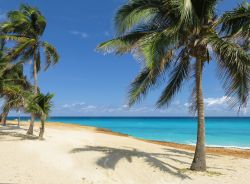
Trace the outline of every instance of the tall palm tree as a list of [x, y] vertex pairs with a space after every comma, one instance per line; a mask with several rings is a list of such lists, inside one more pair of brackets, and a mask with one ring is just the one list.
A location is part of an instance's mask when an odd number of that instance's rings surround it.
[[27, 93], [31, 93], [33, 88], [32, 87], [25, 76], [23, 74], [23, 65], [19, 64], [12, 66], [8, 64], [10, 63], [6, 63], [5, 69], [2, 71], [2, 75], [0, 75], [0, 98], [4, 98], [4, 102], [2, 108], [1, 119], [1, 123], [6, 126], [6, 119], [10, 110], [13, 109], [19, 110], [18, 109], [23, 107], [24, 105], [24, 99], [26, 95], [27, 97]]
[[35, 117], [39, 117], [41, 121], [41, 123], [39, 135], [39, 139], [43, 139], [43, 137], [45, 129], [45, 122], [50, 112], [52, 107], [52, 103], [51, 101], [54, 95], [49, 93], [45, 94], [40, 93], [30, 99], [27, 105], [26, 110], [28, 112], [33, 113], [37, 116]]
[[[0, 26], [2, 30], [7, 33], [4, 37], [7, 40], [11, 40], [16, 42], [16, 45], [9, 52], [5, 59], [8, 61], [23, 63], [32, 60], [33, 66], [32, 64], [32, 69], [34, 81], [34, 94], [38, 94], [38, 87], [37, 74], [41, 68], [41, 52], [43, 51], [45, 58], [45, 71], [49, 68], [51, 64], [55, 64], [58, 62], [59, 58], [56, 48], [47, 42], [42, 40], [41, 39], [46, 27], [46, 22], [45, 18], [40, 11], [36, 8], [32, 7], [28, 5], [21, 5], [19, 10], [11, 11], [7, 14], [7, 21]], [[32, 115], [30, 126], [27, 134], [33, 134], [33, 129], [35, 117]]]
[[131, 53], [138, 59], [143, 62], [143, 69], [135, 79], [131, 85], [129, 96], [129, 104], [130, 106], [141, 99], [146, 95], [150, 88], [157, 84], [165, 76], [165, 72], [171, 70], [169, 80], [156, 105], [160, 107], [168, 106], [175, 96], [180, 90], [184, 82], [189, 79], [194, 79], [191, 110], [198, 114], [198, 123], [196, 148], [194, 158], [191, 166], [191, 170], [202, 171], [206, 171], [205, 146], [205, 128], [204, 105], [202, 86], [202, 76], [204, 67], [210, 62], [216, 62], [219, 70], [221, 80], [225, 89], [229, 101], [234, 105], [239, 105], [240, 108], [245, 107], [248, 99], [250, 86], [249, 85], [250, 74], [249, 69], [250, 59], [248, 51], [249, 44], [245, 50], [241, 43], [246, 42], [249, 38], [250, 5], [246, 2], [241, 4], [233, 10], [226, 12], [220, 18], [214, 10], [219, 0], [130, 0], [117, 11], [115, 18], [115, 25], [117, 32], [116, 38], [99, 45], [97, 49], [108, 53], [112, 52], [118, 55], [127, 53]]

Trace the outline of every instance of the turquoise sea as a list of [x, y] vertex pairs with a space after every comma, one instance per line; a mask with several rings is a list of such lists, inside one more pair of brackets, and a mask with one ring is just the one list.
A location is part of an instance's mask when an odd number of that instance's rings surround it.
[[[109, 129], [115, 132], [118, 132], [130, 135], [139, 138], [150, 140], [155, 140], [179, 143], [186, 144], [195, 144], [196, 138], [197, 123], [195, 118], [187, 117], [52, 117], [47, 121], [52, 122], [58, 122], [91, 126]], [[246, 149], [250, 149], [250, 118], [248, 117], [240, 118], [242, 117], [210, 117], [206, 119], [206, 142], [208, 146], [233, 147], [237, 147]], [[21, 118], [25, 121], [29, 118]], [[15, 117], [10, 118], [15, 120]]]

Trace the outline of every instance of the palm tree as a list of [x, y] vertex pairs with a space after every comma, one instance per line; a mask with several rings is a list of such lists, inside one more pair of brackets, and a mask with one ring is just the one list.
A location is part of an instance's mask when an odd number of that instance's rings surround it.
[[45, 128], [45, 122], [50, 112], [52, 107], [52, 103], [51, 101], [54, 95], [49, 93], [48, 93], [45, 95], [41, 93], [38, 94], [29, 100], [28, 105], [27, 103], [26, 111], [30, 113], [33, 113], [37, 116], [35, 117], [39, 117], [41, 121], [41, 125], [39, 135], [39, 139], [43, 139], [44, 132]]
[[29, 91], [25, 91], [19, 86], [9, 85], [11, 86], [5, 86], [3, 90], [5, 101], [3, 105], [3, 111], [1, 115], [1, 121], [2, 125], [6, 126], [6, 119], [8, 114], [10, 110], [19, 110], [24, 108], [27, 98], [29, 97], [31, 93]]
[[0, 97], [5, 99], [2, 109], [3, 110], [0, 116], [1, 116], [1, 122], [5, 127], [6, 123], [6, 119], [10, 110], [14, 109], [18, 110], [24, 106], [25, 101], [25, 97], [26, 97], [28, 93], [31, 93], [33, 88], [32, 87], [26, 78], [23, 74], [23, 65], [19, 64], [12, 66], [7, 63], [4, 70], [3, 69], [2, 74], [0, 77]]
[[246, 2], [241, 4], [233, 10], [226, 12], [223, 16], [219, 17], [215, 12], [215, 8], [218, 2], [217, 0], [182, 0], [178, 1], [174, 0], [130, 0], [117, 11], [115, 18], [115, 25], [117, 32], [116, 38], [99, 45], [97, 49], [107, 53], [113, 52], [118, 55], [127, 53], [131, 53], [143, 63], [143, 69], [132, 83], [129, 95], [129, 105], [132, 105], [144, 97], [151, 88], [164, 78], [166, 72], [171, 70], [169, 80], [156, 105], [160, 107], [168, 106], [175, 96], [180, 90], [184, 82], [190, 79], [194, 79], [194, 83], [190, 110], [198, 114], [198, 123], [196, 148], [194, 158], [191, 166], [191, 170], [202, 171], [206, 171], [205, 146], [205, 128], [204, 105], [202, 86], [202, 76], [204, 67], [210, 62], [216, 62], [220, 73], [220, 78], [229, 100], [234, 106], [237, 105], [241, 108], [246, 106], [250, 88], [249, 84], [250, 74], [249, 69], [250, 59], [248, 51], [249, 44], [245, 50], [241, 43], [249, 41], [250, 4]]
[[[7, 40], [11, 40], [16, 42], [16, 45], [9, 52], [5, 59], [8, 61], [23, 63], [24, 62], [30, 62], [31, 59], [33, 63], [33, 67], [32, 67], [34, 82], [34, 94], [36, 95], [38, 92], [38, 87], [37, 74], [41, 68], [41, 52], [43, 51], [45, 58], [45, 71], [49, 68], [51, 64], [55, 64], [59, 61], [59, 56], [55, 47], [54, 47], [46, 41], [42, 41], [41, 38], [45, 30], [46, 26], [46, 22], [45, 18], [40, 11], [36, 8], [26, 5], [21, 5], [19, 10], [11, 11], [7, 14], [7, 21], [1, 25], [1, 29], [7, 34], [3, 37]], [[35, 117], [32, 115], [30, 126], [27, 134], [33, 134], [33, 129]]]

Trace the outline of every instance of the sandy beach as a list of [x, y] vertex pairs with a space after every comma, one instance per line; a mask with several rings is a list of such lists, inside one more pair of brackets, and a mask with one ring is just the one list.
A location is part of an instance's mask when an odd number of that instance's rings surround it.
[[[24, 122], [20, 129], [15, 125], [10, 125], [6, 127], [0, 127], [0, 183], [37, 184], [153, 184], [219, 184], [234, 184], [239, 183], [244, 184], [248, 184], [250, 180], [250, 151], [233, 149], [213, 148], [208, 148], [207, 160], [208, 172], [204, 173], [192, 172], [188, 170], [193, 157], [193, 147], [189, 146], [170, 143], [143, 141], [124, 135], [94, 128], [75, 125], [68, 125], [56, 123], [50, 123], [46, 124], [45, 141], [39, 141], [36, 136], [30, 137], [25, 135], [27, 127]], [[35, 130], [35, 135], [38, 135], [38, 126]]]

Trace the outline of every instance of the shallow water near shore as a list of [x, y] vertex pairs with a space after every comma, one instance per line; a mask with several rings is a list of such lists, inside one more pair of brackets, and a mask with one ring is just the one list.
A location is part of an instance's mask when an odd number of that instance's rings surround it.
[[[196, 138], [197, 123], [195, 118], [187, 117], [52, 117], [47, 121], [52, 122], [60, 122], [70, 124], [76, 124], [88, 126], [92, 126], [100, 128], [105, 128], [113, 131], [148, 140], [154, 140], [171, 142], [185, 144], [195, 144]], [[207, 117], [206, 120], [206, 142], [208, 146], [221, 147], [233, 147], [237, 148], [250, 149], [250, 117]], [[21, 120], [28, 120], [28, 117], [22, 117]], [[16, 119], [16, 117], [11, 117], [10, 120]]]

